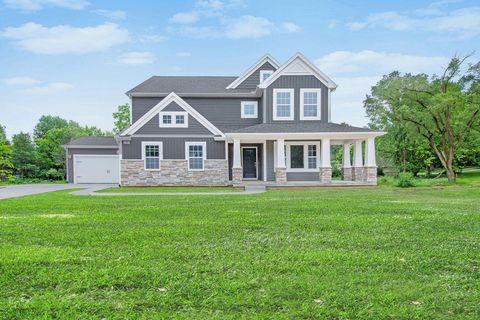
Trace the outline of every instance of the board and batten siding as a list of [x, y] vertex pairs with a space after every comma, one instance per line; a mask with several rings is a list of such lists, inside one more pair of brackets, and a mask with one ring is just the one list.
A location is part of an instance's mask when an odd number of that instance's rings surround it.
[[268, 62], [265, 62], [262, 66], [257, 69], [248, 77], [241, 83], [237, 86], [237, 89], [250, 89], [253, 91], [255, 90], [257, 86], [260, 82], [260, 71], [263, 70], [267, 70], [276, 71], [276, 68]]
[[98, 148], [68, 148], [67, 155], [67, 181], [72, 184], [74, 181], [73, 177], [74, 171], [73, 155], [118, 155], [118, 149], [110, 148], [104, 148], [106, 149]]
[[[279, 123], [283, 122], [290, 123], [294, 122], [298, 123], [307, 122], [321, 122], [325, 123], [328, 122], [328, 89], [322, 82], [312, 75], [284, 75], [286, 76], [281, 76], [269, 86], [264, 94], [266, 99], [267, 108], [266, 109], [266, 118], [265, 116], [266, 123]], [[321, 120], [300, 120], [300, 88], [321, 88]], [[290, 89], [294, 89], [294, 120], [273, 121], [273, 89], [280, 89], [278, 88]]]
[[185, 142], [206, 142], [206, 151], [207, 159], [225, 159], [225, 141], [216, 141], [212, 138], [180, 137], [132, 137], [129, 144], [122, 143], [122, 159], [142, 159], [142, 141], [148, 141], [163, 142], [163, 159], [185, 159]]

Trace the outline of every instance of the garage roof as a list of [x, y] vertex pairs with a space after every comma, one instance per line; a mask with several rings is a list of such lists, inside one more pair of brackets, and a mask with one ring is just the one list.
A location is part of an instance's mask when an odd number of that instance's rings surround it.
[[64, 147], [73, 148], [82, 148], [97, 147], [114, 148], [118, 148], [118, 144], [114, 137], [108, 136], [88, 136], [86, 137], [82, 137], [75, 139], [64, 145]]

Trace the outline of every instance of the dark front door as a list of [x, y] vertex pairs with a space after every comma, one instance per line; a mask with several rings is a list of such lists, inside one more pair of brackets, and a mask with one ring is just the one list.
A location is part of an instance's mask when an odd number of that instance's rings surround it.
[[243, 156], [242, 154], [243, 162], [243, 178], [250, 179], [256, 179], [257, 177], [257, 148], [254, 148], [246, 147], [242, 149], [243, 151]]

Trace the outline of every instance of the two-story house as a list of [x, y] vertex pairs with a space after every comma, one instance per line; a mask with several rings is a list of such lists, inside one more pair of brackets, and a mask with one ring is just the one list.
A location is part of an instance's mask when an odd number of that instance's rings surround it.
[[[239, 76], [153, 76], [126, 93], [131, 98], [131, 125], [115, 138], [82, 138], [67, 145], [67, 168], [69, 182], [117, 182], [124, 186], [184, 185], [241, 185], [248, 180], [257, 180], [285, 184], [291, 181], [317, 181], [322, 184], [331, 183], [332, 175], [330, 152], [331, 145], [343, 145], [342, 179], [349, 181], [357, 181], [368, 184], [376, 184], [375, 138], [383, 133], [367, 129], [331, 123], [331, 95], [337, 86], [333, 81], [301, 54], [297, 53], [281, 66], [272, 56], [267, 54]], [[353, 144], [353, 158], [350, 152]]]

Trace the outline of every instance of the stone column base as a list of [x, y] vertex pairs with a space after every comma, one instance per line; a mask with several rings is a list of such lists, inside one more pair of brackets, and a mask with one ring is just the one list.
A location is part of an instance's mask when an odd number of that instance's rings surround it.
[[362, 167], [352, 167], [352, 177], [353, 181], [363, 181], [365, 180], [364, 173], [364, 168]]
[[286, 183], [287, 181], [286, 168], [278, 168], [277, 166], [275, 175], [276, 181], [276, 183]]
[[319, 168], [319, 179], [321, 183], [331, 183], [332, 179], [332, 168], [330, 167], [323, 167]]
[[242, 186], [243, 182], [243, 168], [241, 167], [233, 167], [232, 170], [232, 180], [233, 186]]
[[345, 181], [352, 181], [353, 177], [352, 176], [352, 171], [353, 171], [351, 167], [346, 167], [342, 168], [342, 180]]
[[364, 173], [365, 181], [371, 183], [377, 184], [377, 167], [364, 167]]

